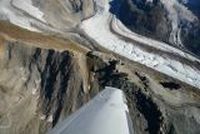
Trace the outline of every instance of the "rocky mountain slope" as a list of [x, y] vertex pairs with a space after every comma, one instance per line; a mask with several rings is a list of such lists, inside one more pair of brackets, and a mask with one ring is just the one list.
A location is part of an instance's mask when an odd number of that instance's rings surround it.
[[[127, 98], [133, 124], [134, 130], [139, 134], [149, 133], [153, 134], [158, 133], [180, 133], [199, 133], [199, 107], [200, 95], [197, 89], [147, 68], [139, 64], [131, 62], [116, 55], [109, 54], [98, 52], [91, 52], [87, 53], [68, 49], [67, 47], [56, 50], [38, 47], [37, 44], [33, 46], [24, 41], [15, 41], [9, 38], [5, 38], [1, 36], [1, 45], [0, 70], [1, 74], [0, 79], [0, 93], [1, 97], [0, 122], [0, 133], [34, 133], [32, 134], [44, 133], [49, 129], [54, 126], [60, 121], [64, 119], [71, 113], [75, 111], [94, 96], [106, 86], [112, 86], [122, 89], [125, 93]], [[57, 44], [52, 43], [51, 47]]]
[[[112, 1], [96, 0], [40, 0], [24, 1], [26, 6], [19, 5], [20, 0], [1, 0], [0, 5], [0, 103], [0, 133], [5, 134], [24, 134], [28, 133], [35, 134], [44, 134], [59, 122], [63, 120], [82, 106], [107, 86], [115, 87], [124, 91], [128, 102], [128, 106], [133, 124], [134, 133], [141, 134], [155, 134], [159, 133], [168, 134], [199, 134], [200, 119], [199, 117], [200, 109], [199, 74], [200, 64], [198, 58], [177, 48], [172, 47], [166, 43], [160, 42], [161, 39], [166, 42], [170, 41], [172, 27], [170, 18], [167, 17], [167, 7], [163, 7], [164, 0], [149, 2], [142, 0], [138, 1], [130, 0], [121, 1], [117, 0]], [[137, 18], [138, 22], [133, 21], [130, 25], [125, 24], [127, 20], [123, 20], [123, 15], [128, 15], [128, 17], [136, 17], [131, 13], [138, 14]], [[155, 23], [144, 24], [149, 21]]]

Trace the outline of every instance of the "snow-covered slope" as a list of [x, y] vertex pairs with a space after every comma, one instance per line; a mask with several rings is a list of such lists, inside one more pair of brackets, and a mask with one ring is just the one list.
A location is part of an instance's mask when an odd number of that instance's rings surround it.
[[11, 0], [1, 0], [0, 3], [0, 13], [1, 19], [5, 20], [9, 20], [10, 22], [14, 24], [25, 28], [33, 31], [36, 31], [36, 29], [32, 27], [31, 28], [31, 23], [26, 16], [25, 18], [23, 14], [19, 12], [10, 5]]
[[[110, 23], [114, 16], [109, 11], [110, 8], [109, 1], [104, 0], [98, 1], [100, 0], [96, 0], [97, 10], [98, 8], [97, 14], [93, 17], [84, 21], [83, 22], [81, 26], [82, 29], [92, 38], [98, 42], [101, 46], [127, 58], [145, 65], [160, 72], [175, 78], [198, 88], [200, 87], [200, 71], [196, 68], [191, 65], [188, 65], [179, 61], [175, 60], [174, 58], [169, 55], [165, 54], [162, 55], [155, 53], [147, 51], [141, 47], [140, 47], [134, 43], [130, 42], [128, 42], [120, 38], [112, 32], [111, 33]], [[143, 43], [149, 46], [150, 45], [156, 48], [162, 47], [163, 48], [159, 50], [163, 50], [180, 55], [181, 56], [186, 57], [190, 60], [194, 61], [198, 61], [197, 59], [192, 56], [188, 56], [188, 54], [186, 54], [170, 47], [166, 48], [164, 48], [162, 43], [160, 43], [144, 38], [139, 38], [135, 36], [129, 32], [125, 29], [124, 30], [120, 30], [120, 34], [123, 34], [123, 36], [126, 36], [134, 41], [136, 41], [140, 43]], [[115, 26], [115, 32], [119, 32]], [[154, 46], [157, 44], [159, 45], [156, 47]], [[119, 27], [123, 29], [123, 27], [121, 26]], [[145, 43], [148, 42], [150, 43]]]
[[13, 6], [25, 12], [31, 16], [43, 22], [46, 22], [43, 17], [44, 15], [45, 14], [38, 9], [39, 8], [34, 7], [31, 0], [13, 0], [12, 3]]
[[87, 104], [79, 110], [65, 120], [59, 124], [52, 130], [48, 133], [51, 134], [132, 134], [131, 132], [132, 124], [129, 118], [128, 108], [126, 104], [126, 100], [122, 91], [121, 90], [109, 87], [106, 87], [106, 89], [100, 93], [92, 100]]
[[[31, 0], [1, 0], [0, 3], [0, 19], [3, 20], [7, 20], [14, 24], [32, 31], [37, 31], [39, 30], [32, 25], [38, 23], [38, 19], [39, 20], [43, 22], [46, 21], [41, 17], [43, 17], [43, 13], [39, 11], [36, 7], [32, 6]], [[24, 13], [29, 14], [29, 16], [24, 14]]]
[[91, 0], [78, 0], [74, 1], [64, 0], [0, 0], [0, 20], [5, 20], [9, 21], [14, 24], [23, 28], [25, 28], [32, 31], [44, 32], [49, 31], [58, 33], [68, 30], [73, 27], [74, 27], [81, 22], [81, 20], [90, 16], [93, 15], [94, 9], [93, 1]]

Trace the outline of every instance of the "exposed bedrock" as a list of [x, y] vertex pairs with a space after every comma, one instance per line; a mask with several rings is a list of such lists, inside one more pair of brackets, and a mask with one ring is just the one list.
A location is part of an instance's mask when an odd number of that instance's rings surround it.
[[[181, 88], [176, 90], [162, 89], [166, 92], [158, 96], [153, 92], [156, 88], [159, 92], [163, 91], [155, 86], [153, 91], [152, 86], [156, 81], [153, 82], [140, 71], [134, 72], [137, 70], [129, 73], [118, 68], [126, 66], [126, 62], [122, 63], [114, 58], [110, 58], [97, 53], [89, 53], [80, 57], [77, 53], [66, 51], [61, 52], [49, 49], [44, 49], [28, 46], [20, 42], [15, 42], [9, 41], [0, 47], [0, 74], [0, 131], [2, 134], [27, 133], [35, 134], [44, 133], [59, 122], [75, 111], [87, 102], [106, 86], [112, 86], [122, 89], [126, 95], [135, 133], [140, 134], [154, 134], [158, 133], [179, 134], [196, 134], [200, 131], [198, 126], [200, 125], [199, 115], [200, 111], [199, 106], [199, 93], [192, 92], [195, 98], [191, 97], [192, 101], [192, 104], [187, 104], [183, 101], [181, 105], [176, 105], [175, 102], [170, 102], [171, 99], [167, 100], [162, 95], [173, 97], [170, 93], [175, 92], [179, 94], [179, 97], [191, 93]], [[136, 79], [138, 81], [132, 81]]]
[[0, 63], [0, 97], [0, 133], [31, 133], [35, 134], [40, 133], [44, 133], [49, 128], [53, 126], [57, 123], [59, 119], [63, 119], [78, 108], [88, 100], [87, 93], [84, 92], [84, 83], [83, 79], [86, 79], [86, 76], [82, 76], [82, 73], [80, 73], [80, 67], [77, 60], [73, 53], [67, 51], [61, 52], [25, 46], [21, 43], [16, 43], [9, 42], [3, 47]]
[[[132, 78], [128, 77], [130, 74], [125, 73], [118, 70], [118, 66], [124, 65], [115, 59], [105, 63], [102, 59], [92, 54], [88, 54], [90, 63], [90, 69], [93, 73], [93, 81], [91, 87], [93, 90], [97, 87], [100, 87], [101, 90], [105, 86], [112, 86], [120, 89], [124, 91], [126, 95], [131, 116], [133, 122], [133, 126], [135, 133], [140, 134], [146, 134], [144, 133], [153, 134], [161, 134], [159, 133], [168, 134], [182, 134], [180, 133], [188, 134], [186, 133], [196, 134], [200, 131], [198, 127], [200, 123], [198, 118], [196, 121], [195, 116], [199, 115], [196, 112], [200, 110], [198, 105], [197, 107], [188, 105], [181, 105], [177, 107], [172, 103], [170, 104], [166, 101], [152, 93], [152, 88], [157, 88], [149, 86], [152, 84], [148, 78], [144, 76], [141, 76], [142, 72], [136, 72], [136, 76], [140, 79], [139, 81], [144, 85], [142, 86], [136, 82], [132, 82]], [[191, 125], [188, 124], [191, 120]], [[160, 89], [155, 89], [158, 90]]]

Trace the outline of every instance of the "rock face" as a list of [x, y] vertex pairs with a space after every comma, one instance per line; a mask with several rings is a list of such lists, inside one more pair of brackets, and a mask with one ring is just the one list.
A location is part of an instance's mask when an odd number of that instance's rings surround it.
[[[94, 85], [100, 84], [100, 86], [111, 86], [122, 89], [125, 93], [127, 97], [132, 120], [133, 122], [133, 126], [135, 133], [139, 134], [143, 134], [147, 133], [152, 134], [160, 133], [167, 134], [178, 134], [185, 133], [185, 134], [189, 133], [196, 134], [200, 131], [198, 127], [200, 123], [198, 119], [192, 118], [198, 115], [195, 111], [199, 111], [200, 109], [194, 106], [190, 105], [184, 105], [186, 104], [177, 105], [173, 102], [169, 103], [168, 100], [162, 100], [166, 94], [163, 94], [159, 97], [152, 92], [156, 87], [149, 86], [153, 84], [150, 79], [136, 72], [135, 75], [140, 79], [139, 81], [143, 83], [143, 86], [138, 86], [138, 83], [134, 82], [131, 82], [133, 78], [128, 78], [126, 73], [120, 72], [118, 70], [119, 63], [115, 60], [110, 62], [106, 64], [102, 63], [103, 66], [99, 66], [99, 61], [100, 62], [103, 62], [95, 56], [90, 55], [90, 57], [97, 60], [93, 60], [98, 63], [98, 64], [93, 64], [94, 66], [92, 67], [95, 74], [94, 76], [96, 81], [93, 82]], [[160, 92], [158, 88], [156, 92]], [[181, 89], [177, 92], [182, 92]], [[170, 98], [173, 99], [172, 95]], [[188, 124], [190, 121], [191, 125]], [[179, 105], [181, 107], [176, 107]], [[191, 113], [188, 111], [193, 111]]]
[[[197, 90], [187, 86], [181, 86], [178, 90], [168, 89], [160, 84], [159, 81], [168, 81], [165, 77], [154, 74], [153, 76], [159, 77], [159, 80], [149, 76], [145, 72], [145, 75], [140, 72], [135, 65], [130, 65], [137, 68], [130, 70], [125, 69], [127, 62], [122, 63], [112, 58], [96, 53], [88, 53], [87, 55], [83, 55], [82, 58], [85, 56], [87, 60], [85, 61], [87, 73], [83, 73], [84, 69], [79, 65], [83, 65], [83, 61], [80, 62], [79, 58], [75, 52], [65, 51], [61, 52], [49, 49], [43, 49], [30, 46], [20, 42], [7, 41], [3, 46], [1, 43], [0, 78], [0, 107], [0, 131], [2, 134], [27, 133], [37, 134], [45, 132], [56, 125], [59, 121], [64, 120], [67, 116], [75, 111], [107, 86], [119, 88], [125, 92], [132, 121], [135, 133], [140, 134], [154, 134], [158, 133], [179, 134], [187, 134], [189, 133], [196, 134], [200, 131], [198, 126], [200, 125], [199, 116], [199, 104], [200, 100], [199, 93], [195, 91]], [[87, 79], [89, 85], [85, 90], [84, 81]], [[89, 78], [86, 77], [88, 72]], [[180, 99], [184, 96], [184, 100]], [[181, 84], [179, 81], [177, 84]]]
[[22, 45], [24, 44], [7, 42], [7, 45], [4, 46], [4, 50], [1, 58], [0, 73], [1, 71], [0, 84], [1, 106], [0, 113], [1, 117], [0, 124], [0, 132], [3, 133], [44, 133], [48, 125], [53, 126], [57, 123], [61, 116], [67, 115], [73, 111], [77, 108], [87, 100], [86, 96], [80, 96], [83, 91], [83, 82], [81, 74], [79, 71], [79, 67], [72, 53], [67, 51], [63, 52], [57, 52], [54, 50], [43, 50], [39, 48], [29, 47]]

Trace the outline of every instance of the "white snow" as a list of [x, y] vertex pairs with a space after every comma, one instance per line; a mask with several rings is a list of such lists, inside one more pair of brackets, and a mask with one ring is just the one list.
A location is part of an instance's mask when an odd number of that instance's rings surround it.
[[32, 23], [36, 22], [33, 19], [24, 15], [23, 12], [20, 11], [15, 8], [11, 5], [12, 0], [0, 0], [0, 15], [1, 19], [5, 20], [9, 20], [12, 23], [19, 26], [27, 29], [32, 31], [36, 31], [39, 32], [39, 30], [33, 27], [32, 24]]
[[[166, 55], [159, 55], [155, 53], [151, 53], [146, 51], [140, 47], [129, 42], [127, 42], [112, 33], [110, 30], [109, 24], [114, 16], [109, 12], [109, 1], [103, 0], [96, 0], [96, 2], [98, 6], [98, 10], [97, 14], [93, 17], [87, 20], [83, 21], [81, 28], [92, 38], [100, 45], [107, 49], [112, 51], [129, 59], [140, 63], [145, 65], [158, 71], [187, 83], [198, 88], [200, 87], [200, 71], [187, 65], [180, 63], [180, 62], [165, 56]], [[190, 59], [191, 60], [197, 60], [197, 59], [190, 55], [180, 51], [181, 50], [174, 49], [166, 45], [167, 44], [160, 43], [157, 41], [143, 37], [134, 33], [132, 33], [122, 26], [124, 24], [120, 24], [115, 17], [114, 21], [118, 24], [113, 26], [116, 28], [114, 30], [119, 33], [132, 39], [143, 43], [150, 46], [175, 53]], [[118, 27], [116, 26], [120, 26], [120, 28]]]
[[[190, 55], [190, 54], [185, 53], [182, 51], [167, 44], [163, 42], [162, 42], [149, 38], [146, 37], [138, 34], [131, 31], [122, 24], [120, 20], [119, 20], [115, 17], [113, 17], [112, 23], [111, 27], [112, 25], [113, 30], [122, 36], [128, 37], [128, 38], [141, 43], [158, 49], [163, 51], [173, 53], [181, 56], [191, 60], [192, 61], [199, 61], [200, 63], [200, 60], [195, 57]], [[179, 41], [180, 42], [181, 42], [180, 38]], [[179, 32], [180, 34], [180, 29]]]
[[36, 95], [36, 94], [38, 90], [37, 88], [33, 88], [32, 91], [32, 95]]
[[107, 88], [101, 92], [92, 100], [87, 104], [80, 109], [65, 120], [57, 125], [54, 129], [49, 132], [49, 134], [65, 134], [63, 133], [70, 134], [131, 134], [130, 129], [130, 121], [128, 117], [128, 108], [126, 104], [126, 100], [122, 91], [121, 90], [109, 87], [105, 87]]
[[42, 12], [37, 8], [32, 5], [32, 1], [30, 0], [13, 0], [12, 3], [14, 6], [20, 9], [25, 12], [31, 16], [36, 18], [43, 22], [46, 22], [43, 17], [44, 16], [43, 12]]
[[46, 119], [46, 115], [42, 114], [40, 117], [41, 120], [45, 120]]
[[52, 123], [53, 121], [53, 115], [51, 115], [47, 118], [47, 122], [48, 122]]

